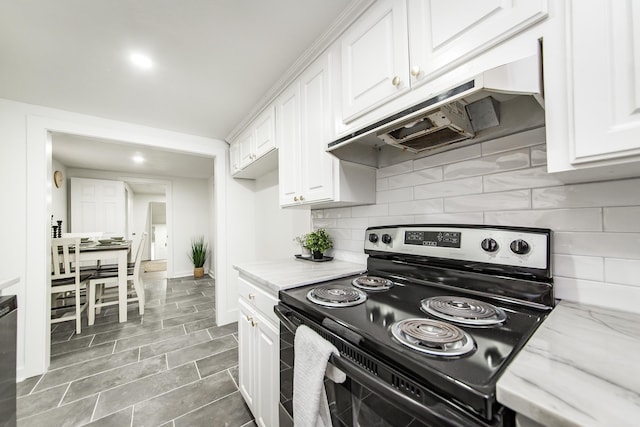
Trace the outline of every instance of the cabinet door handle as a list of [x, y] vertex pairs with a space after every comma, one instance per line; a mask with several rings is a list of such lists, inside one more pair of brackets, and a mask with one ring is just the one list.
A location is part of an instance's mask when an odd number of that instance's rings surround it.
[[248, 315], [246, 315], [246, 317], [247, 321], [252, 322], [253, 322], [253, 317]]
[[249, 293], [248, 296], [249, 299], [252, 300], [255, 298], [255, 295], [251, 293]]
[[413, 77], [418, 77], [420, 73], [420, 67], [416, 65], [416, 66], [411, 67], [411, 68], [410, 72]]
[[294, 202], [296, 202], [298, 201], [298, 197], [296, 196], [294, 196], [294, 200], [293, 198]]
[[300, 199], [300, 201], [304, 201], [304, 198], [301, 194]]
[[257, 324], [258, 323], [253, 320], [251, 320], [251, 323], [252, 327], [255, 327]]
[[391, 82], [393, 86], [398, 87], [400, 84], [400, 80], [399, 76], [394, 76]]

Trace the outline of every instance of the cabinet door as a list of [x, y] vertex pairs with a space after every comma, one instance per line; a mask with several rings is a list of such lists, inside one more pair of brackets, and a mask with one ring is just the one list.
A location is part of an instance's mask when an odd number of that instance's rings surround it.
[[280, 386], [279, 333], [278, 329], [261, 317], [257, 317], [256, 328], [256, 372], [258, 385], [257, 400], [256, 423], [262, 427], [278, 426], [279, 415], [278, 408], [280, 393]]
[[276, 148], [275, 131], [274, 109], [271, 104], [254, 122], [252, 126], [254, 130], [254, 137], [255, 157], [258, 158], [275, 148]]
[[409, 80], [406, 0], [386, 0], [376, 2], [345, 33], [341, 42], [342, 66], [342, 112], [344, 121], [348, 122], [383, 103], [409, 90]]
[[304, 204], [322, 200], [330, 200], [333, 196], [333, 171], [335, 159], [326, 151], [331, 123], [329, 70], [330, 70], [330, 55], [326, 54], [310, 66], [300, 78], [300, 96], [301, 134], [302, 196]]
[[449, 0], [445, 1], [423, 0], [408, 0], [408, 10], [411, 84], [414, 86], [435, 77], [492, 47], [547, 16], [547, 0]]
[[577, 163], [610, 157], [618, 157], [640, 152], [640, 2], [631, 0], [608, 1], [604, 0], [570, 1], [571, 23], [568, 35], [573, 63], [570, 69], [569, 85], [573, 84], [573, 108], [575, 140], [571, 155], [572, 161]]
[[239, 145], [236, 141], [236, 143], [231, 144], [229, 150], [230, 161], [230, 165], [231, 173], [233, 174], [241, 170], [240, 167], [240, 160]]
[[239, 165], [240, 169], [244, 168], [253, 161], [254, 157], [253, 134], [251, 129], [247, 129], [238, 139], [235, 143], [239, 145], [239, 156], [240, 160]]
[[239, 300], [238, 335], [239, 371], [239, 389], [247, 404], [255, 415], [257, 409], [255, 404], [256, 390], [256, 376], [255, 359], [256, 355], [255, 340], [255, 329], [251, 323], [255, 323], [253, 310], [248, 307], [242, 300]]
[[120, 181], [78, 178], [71, 178], [71, 225], [70, 232], [101, 232], [112, 235], [126, 235], [126, 217], [124, 183]]
[[300, 178], [300, 106], [299, 102], [300, 96], [300, 87], [299, 82], [295, 82], [280, 96], [276, 102], [276, 136], [278, 147], [279, 192], [280, 206], [289, 206], [298, 204], [301, 187]]

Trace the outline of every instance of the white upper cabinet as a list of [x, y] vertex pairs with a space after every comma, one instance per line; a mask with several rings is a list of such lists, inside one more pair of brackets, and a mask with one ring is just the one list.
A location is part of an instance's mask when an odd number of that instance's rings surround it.
[[409, 51], [411, 82], [412, 86], [429, 80], [485, 51], [547, 16], [547, 0], [408, 0]]
[[[550, 172], [593, 169], [594, 175], [585, 175], [585, 179], [629, 175], [634, 169], [637, 174], [640, 154], [640, 3], [633, 0], [587, 0], [573, 1], [567, 0], [559, 13], [563, 19], [558, 19], [553, 31], [545, 40], [545, 88], [546, 98], [548, 167]], [[601, 169], [593, 166], [618, 166]]]
[[233, 176], [240, 178], [256, 178], [263, 175], [277, 167], [277, 153], [275, 153], [276, 144], [275, 131], [275, 108], [273, 104], [267, 107], [244, 131], [231, 145], [230, 156], [230, 164]]
[[300, 152], [301, 148], [300, 139], [300, 84], [296, 80], [276, 101], [276, 138], [278, 142], [279, 150], [279, 180], [280, 206], [286, 206], [293, 205], [298, 203], [301, 190], [300, 178], [301, 174], [301, 167]]
[[300, 77], [283, 92], [276, 101], [276, 138], [278, 142], [280, 206], [290, 206], [323, 204], [330, 206], [375, 203], [375, 169], [340, 161], [325, 151], [328, 143], [332, 137], [331, 68], [332, 53], [327, 52], [307, 68]]
[[406, 5], [405, 0], [385, 0], [375, 2], [366, 13], [346, 31], [341, 41], [342, 65], [342, 108], [343, 120], [347, 122], [374, 107], [409, 90], [408, 51]]
[[330, 141], [331, 113], [329, 72], [330, 68], [330, 55], [326, 54], [308, 68], [300, 78], [300, 110], [301, 142], [301, 201], [314, 202], [333, 199], [333, 187], [334, 169], [337, 165], [338, 160], [326, 152], [328, 142]]
[[[375, 2], [341, 37], [341, 68], [342, 100], [340, 117], [347, 127], [335, 126], [339, 134], [350, 131], [349, 125], [359, 127], [363, 124], [408, 107], [434, 93], [429, 89], [418, 95], [413, 90], [451, 71], [490, 49], [502, 43], [548, 16], [547, 0], [386, 0]], [[528, 51], [518, 56], [518, 52], [505, 51], [504, 58], [528, 56]], [[359, 120], [375, 109], [369, 120]], [[518, 50], [518, 46], [514, 45], [507, 49]], [[401, 96], [411, 92], [413, 96]], [[435, 91], [443, 89], [435, 86]]]

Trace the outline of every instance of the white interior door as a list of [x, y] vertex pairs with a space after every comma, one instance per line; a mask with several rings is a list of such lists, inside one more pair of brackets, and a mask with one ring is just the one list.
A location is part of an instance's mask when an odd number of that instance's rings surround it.
[[152, 228], [153, 236], [152, 260], [161, 260], [167, 258], [167, 228], [166, 224], [154, 224]]

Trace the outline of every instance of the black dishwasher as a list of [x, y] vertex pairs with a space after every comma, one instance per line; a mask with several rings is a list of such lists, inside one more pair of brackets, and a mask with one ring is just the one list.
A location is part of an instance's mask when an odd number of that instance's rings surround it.
[[0, 296], [0, 427], [14, 427], [16, 424], [16, 357], [17, 301], [16, 296]]

